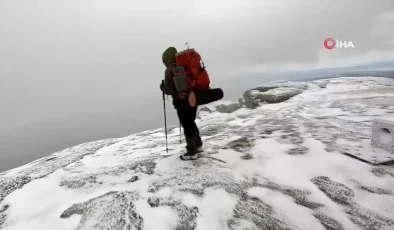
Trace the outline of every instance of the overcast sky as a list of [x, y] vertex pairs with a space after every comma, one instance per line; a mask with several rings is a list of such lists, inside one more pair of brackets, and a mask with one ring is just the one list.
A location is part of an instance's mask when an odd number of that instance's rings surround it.
[[[394, 0], [369, 1], [363, 0], [330, 1], [312, 0], [193, 0], [146, 0], [140, 1], [118, 0], [0, 0], [0, 171], [15, 167], [69, 146], [88, 141], [113, 137], [120, 137], [142, 130], [161, 127], [163, 123], [163, 107], [159, 83], [163, 77], [164, 69], [161, 60], [161, 53], [171, 45], [183, 50], [186, 41], [200, 52], [211, 76], [213, 87], [219, 86], [230, 76], [241, 76], [235, 81], [244, 81], [242, 73], [288, 68], [308, 68], [327, 67], [394, 58]], [[322, 43], [327, 37], [352, 42], [356, 48], [327, 50]], [[177, 120], [169, 100], [167, 106], [170, 123]]]

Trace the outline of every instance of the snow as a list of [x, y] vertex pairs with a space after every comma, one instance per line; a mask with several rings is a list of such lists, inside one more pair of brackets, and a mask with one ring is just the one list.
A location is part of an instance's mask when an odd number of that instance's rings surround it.
[[196, 230], [215, 229], [226, 229], [228, 220], [232, 217], [232, 211], [237, 203], [235, 199], [230, 196], [225, 190], [221, 189], [207, 189], [205, 196], [198, 207], [200, 211], [201, 216], [197, 218], [197, 226]]
[[259, 87], [264, 87], [266, 86], [278, 88], [292, 88], [303, 89], [307, 89], [309, 85], [309, 84], [304, 82], [300, 82], [282, 81], [275, 81], [273, 82], [258, 86]]
[[185, 193], [182, 199], [182, 203], [188, 207], [197, 207], [200, 203], [201, 202], [195, 195], [188, 193], [186, 195]]
[[[277, 82], [267, 85], [276, 87], [267, 91], [273, 94], [281, 94], [283, 88], [303, 91], [281, 103], [264, 104], [254, 109], [241, 108], [231, 113], [221, 113], [216, 109], [222, 102], [211, 103], [197, 121], [201, 131], [205, 151], [197, 161], [181, 161], [178, 155], [184, 151], [184, 143], [179, 144], [178, 127], [169, 127], [169, 153], [165, 152], [165, 137], [163, 128], [143, 132], [120, 138], [87, 143], [63, 150], [18, 168], [0, 174], [0, 229], [10, 230], [29, 229], [59, 229], [63, 230], [110, 229], [317, 229], [394, 229], [394, 166], [379, 164], [394, 160], [394, 156], [388, 152], [370, 145], [372, 119], [378, 118], [394, 118], [393, 79], [368, 77], [364, 78], [340, 78], [307, 82]], [[234, 102], [223, 102], [223, 105], [230, 105]]]
[[[248, 169], [252, 167], [249, 163], [244, 173], [258, 173], [272, 181], [281, 184], [285, 184], [298, 189], [311, 189], [312, 184], [310, 178], [321, 175], [325, 175], [340, 182], [346, 182], [346, 178], [351, 177], [355, 179], [362, 176], [369, 186], [380, 186], [385, 188], [394, 187], [394, 180], [387, 184], [383, 184], [388, 181], [378, 179], [369, 173], [370, 166], [361, 162], [354, 162], [354, 160], [342, 154], [334, 153], [327, 154], [324, 149], [324, 144], [315, 140], [310, 138], [305, 140], [304, 145], [309, 148], [308, 153], [295, 157], [290, 157], [284, 153], [292, 147], [291, 145], [279, 145], [273, 140], [263, 140], [255, 146], [255, 157], [262, 160], [254, 165], [254, 169]], [[353, 167], [348, 167], [349, 164]]]
[[256, 197], [271, 206], [278, 212], [286, 216], [290, 220], [292, 224], [296, 225], [299, 229], [321, 230], [325, 229], [317, 219], [313, 217], [310, 209], [295, 204], [293, 199], [279, 192], [276, 192], [269, 189], [263, 188], [252, 188], [248, 191], [251, 196]]
[[297, 88], [287, 87], [278, 87], [280, 88], [271, 89], [265, 92], [260, 92], [256, 90], [253, 90], [249, 93], [253, 96], [262, 95], [274, 95], [274, 97], [278, 97], [286, 95], [296, 95], [302, 92], [301, 91], [301, 90]]
[[136, 202], [136, 208], [144, 220], [144, 225], [145, 223], [144, 229], [149, 230], [170, 230], [175, 229], [177, 222], [177, 214], [174, 210], [169, 207], [160, 207], [154, 208], [150, 207], [147, 203], [141, 200], [141, 201]]
[[24, 186], [24, 189], [14, 191], [13, 193], [7, 196], [7, 202], [11, 204], [7, 214], [7, 224], [10, 226], [5, 229], [40, 229], [45, 230], [58, 229], [67, 230], [76, 229], [80, 220], [78, 216], [68, 219], [62, 219], [58, 218], [65, 208], [66, 203], [75, 201], [74, 197], [79, 196], [74, 191], [65, 191], [67, 190], [58, 186], [59, 185], [62, 174], [61, 170], [51, 174], [50, 178], [36, 180]]
[[163, 198], [167, 198], [171, 196], [173, 192], [173, 190], [171, 188], [167, 187], [163, 188], [158, 191], [158, 196]]

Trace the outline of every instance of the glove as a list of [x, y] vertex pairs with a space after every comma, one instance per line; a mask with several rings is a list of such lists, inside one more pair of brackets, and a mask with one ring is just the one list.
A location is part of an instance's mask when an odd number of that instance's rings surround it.
[[160, 85], [160, 90], [163, 91], [164, 89], [164, 81], [162, 81]]

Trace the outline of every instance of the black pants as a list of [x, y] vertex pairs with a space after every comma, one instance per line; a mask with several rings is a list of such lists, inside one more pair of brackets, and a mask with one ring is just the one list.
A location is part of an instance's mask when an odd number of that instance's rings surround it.
[[197, 107], [193, 108], [188, 107], [190, 108], [184, 109], [177, 109], [177, 111], [178, 117], [182, 126], [184, 130], [184, 134], [186, 138], [187, 145], [186, 148], [188, 152], [194, 152], [197, 148], [202, 146], [203, 145], [199, 130], [195, 122], [197, 111]]
[[184, 130], [184, 134], [186, 138], [196, 137], [199, 136], [199, 131], [197, 126], [195, 122], [197, 111], [197, 107], [193, 108], [181, 109], [177, 109], [177, 111], [178, 117], [182, 126]]

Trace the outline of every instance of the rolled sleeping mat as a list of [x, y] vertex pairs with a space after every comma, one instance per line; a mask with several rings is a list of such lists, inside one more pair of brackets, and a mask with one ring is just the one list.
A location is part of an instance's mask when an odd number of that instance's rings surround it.
[[220, 88], [215, 88], [213, 89], [203, 90], [192, 92], [189, 96], [189, 105], [192, 107], [208, 104], [222, 99], [224, 97], [224, 93], [222, 89]]

